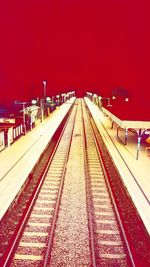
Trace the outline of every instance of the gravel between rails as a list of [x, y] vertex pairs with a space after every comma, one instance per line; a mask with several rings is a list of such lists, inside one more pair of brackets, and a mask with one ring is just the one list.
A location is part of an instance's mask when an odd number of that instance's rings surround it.
[[66, 174], [64, 187], [59, 215], [56, 227], [54, 240], [51, 255], [51, 260], [49, 266], [52, 267], [60, 266], [63, 267], [91, 266], [91, 260], [89, 242], [88, 216], [87, 214], [86, 199], [85, 182], [84, 165], [83, 146], [81, 120], [81, 106], [79, 105], [77, 113], [77, 118], [75, 122], [75, 125], [70, 154], [68, 162]]

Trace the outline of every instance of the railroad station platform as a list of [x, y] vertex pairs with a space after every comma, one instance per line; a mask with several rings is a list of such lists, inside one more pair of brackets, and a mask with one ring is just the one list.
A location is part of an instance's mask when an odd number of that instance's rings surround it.
[[[30, 132], [23, 136], [10, 146], [0, 153], [0, 219], [2, 218], [8, 208], [36, 163], [50, 140], [71, 106], [75, 102], [75, 97], [69, 100], [58, 109], [53, 112], [50, 116], [37, 126]], [[106, 145], [109, 150], [114, 162], [118, 169], [125, 185], [133, 201], [149, 234], [150, 232], [150, 174], [150, 158], [146, 156], [144, 147], [141, 147], [140, 155], [138, 160], [136, 160], [136, 137], [133, 138], [133, 133], [129, 132], [128, 144], [125, 146], [117, 139], [116, 128], [111, 129], [111, 122], [108, 116], [107, 116], [93, 103], [88, 98], [84, 98], [91, 112], [100, 131]]]
[[0, 220], [7, 210], [17, 194], [24, 183], [26, 179], [34, 167], [40, 156], [49, 142], [53, 136], [56, 130], [71, 107], [75, 100], [75, 96], [62, 105], [52, 113], [41, 123], [35, 127], [32, 131], [27, 133], [26, 135], [21, 137], [9, 147], [0, 152]]
[[[92, 114], [102, 136], [104, 141], [119, 172], [131, 198], [133, 200], [134, 204], [137, 209], [140, 216], [149, 234], [150, 234], [150, 158], [146, 153], [145, 148], [146, 150], [146, 145], [143, 144], [141, 147], [138, 160], [136, 160], [137, 142], [137, 138], [134, 133], [129, 131], [128, 136], [128, 141], [126, 147], [117, 137], [117, 127], [113, 127], [113, 129], [111, 129], [112, 122], [109, 117], [105, 114], [92, 102], [87, 98], [85, 98], [86, 103]], [[124, 132], [122, 130], [122, 136], [122, 140], [124, 137]]]

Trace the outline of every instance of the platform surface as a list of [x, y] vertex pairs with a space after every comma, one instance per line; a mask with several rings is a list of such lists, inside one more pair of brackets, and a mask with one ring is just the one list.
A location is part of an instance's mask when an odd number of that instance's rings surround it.
[[7, 210], [17, 194], [21, 187], [24, 183], [26, 179], [34, 167], [40, 156], [49, 142], [58, 127], [68, 111], [75, 100], [75, 98], [72, 98], [62, 105], [47, 117], [43, 122], [38, 125], [24, 136], [21, 137], [16, 141], [9, 147], [0, 152], [0, 220]]
[[[96, 105], [87, 98], [84, 98], [92, 114], [101, 134], [106, 145], [112, 157], [114, 162], [117, 167], [125, 185], [134, 203], [145, 226], [150, 235], [150, 157], [146, 156], [145, 146], [141, 144], [141, 147], [138, 160], [136, 160], [137, 144], [137, 138], [135, 134], [129, 131], [128, 134], [128, 139], [126, 147], [117, 137], [117, 127], [115, 126], [111, 129], [112, 122], [109, 117], [104, 114]], [[120, 131], [120, 136], [123, 142], [124, 133], [123, 129], [121, 133]]]

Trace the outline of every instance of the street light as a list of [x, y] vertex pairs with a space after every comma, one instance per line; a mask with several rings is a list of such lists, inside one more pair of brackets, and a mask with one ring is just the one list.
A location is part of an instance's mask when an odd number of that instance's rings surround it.
[[113, 100], [117, 100], [117, 99], [121, 100], [121, 99], [126, 102], [130, 101], [129, 100], [129, 97], [127, 96], [117, 96], [113, 95], [112, 98]]
[[64, 103], [64, 99], [65, 95], [64, 93], [62, 94], [61, 95], [62, 99], [61, 102]]
[[23, 102], [23, 130], [24, 136], [26, 133], [26, 129], [25, 116], [25, 102]]
[[42, 124], [44, 115], [43, 112], [44, 114], [43, 109], [43, 99], [41, 97], [40, 101], [40, 105], [41, 115], [41, 122]]
[[51, 98], [50, 97], [46, 97], [46, 101], [47, 103], [51, 103]]
[[55, 102], [54, 100], [54, 96], [52, 96], [51, 101], [51, 109], [53, 112], [54, 108]]
[[44, 91], [44, 100], [46, 97], [46, 81], [43, 81]]
[[99, 99], [101, 100], [106, 99], [108, 102], [107, 106], [109, 107], [113, 106], [110, 104], [110, 98], [106, 97], [101, 97], [100, 95]]
[[37, 100], [36, 99], [32, 99], [34, 100], [31, 100], [31, 102], [33, 105], [37, 104]]
[[58, 107], [60, 102], [60, 100], [59, 102], [60, 96], [61, 95], [56, 95]]

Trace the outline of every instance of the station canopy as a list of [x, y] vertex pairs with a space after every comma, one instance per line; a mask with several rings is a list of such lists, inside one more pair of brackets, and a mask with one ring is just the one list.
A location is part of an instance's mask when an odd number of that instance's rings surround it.
[[[119, 137], [119, 127], [125, 130], [125, 136], [124, 143], [126, 146], [128, 135], [128, 130], [131, 129], [135, 131], [137, 135], [137, 148], [136, 159], [138, 159], [139, 155], [141, 139], [148, 134], [149, 136], [150, 134], [150, 113], [146, 106], [142, 109], [132, 104], [126, 103], [128, 105], [122, 104], [122, 106], [117, 105], [105, 107], [102, 107], [103, 112], [112, 120], [112, 126], [113, 128], [113, 123], [116, 123], [118, 125], [117, 130], [117, 137], [121, 140]], [[146, 142], [149, 144], [147, 141]]]
[[121, 128], [127, 129], [131, 128], [132, 129], [144, 129], [142, 130], [150, 129], [150, 118], [148, 121], [148, 118], [139, 116], [132, 116], [132, 115], [128, 113], [127, 115], [125, 114], [123, 114], [123, 117], [119, 112], [115, 112], [115, 110], [111, 109], [112, 108], [107, 109], [103, 107], [102, 109], [104, 113], [108, 115], [112, 120], [113, 121]]
[[141, 105], [139, 105], [129, 101], [128, 103], [116, 103], [116, 105], [113, 101], [112, 104], [110, 107], [106, 106], [103, 106], [102, 108], [104, 112], [105, 113], [120, 127], [126, 129], [124, 128], [130, 129], [128, 128], [137, 129], [144, 129], [142, 130], [150, 129], [150, 109], [146, 104], [144, 107]]

